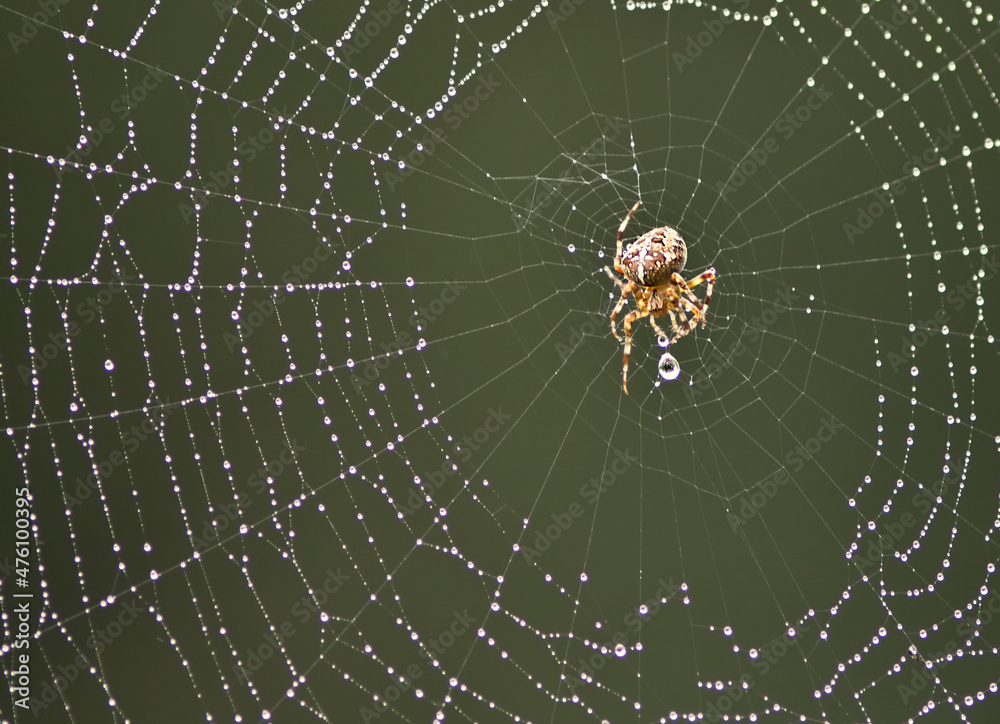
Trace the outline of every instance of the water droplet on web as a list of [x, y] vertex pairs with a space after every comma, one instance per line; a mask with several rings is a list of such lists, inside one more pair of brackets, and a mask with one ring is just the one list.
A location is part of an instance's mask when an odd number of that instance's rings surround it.
[[626, 647], [622, 644], [618, 643], [614, 650], [615, 655], [619, 658], [623, 658], [627, 652]]
[[646, 604], [643, 604], [639, 606], [639, 614], [645, 616], [648, 612], [648, 608]]
[[412, 287], [416, 284], [415, 283], [414, 279], [411, 277], [407, 277], [405, 281], [407, 287]]
[[667, 381], [671, 381], [676, 379], [680, 376], [681, 370], [679, 363], [673, 355], [667, 352], [660, 359], [658, 365], [658, 370], [660, 377]]
[[913, 366], [910, 371], [911, 375], [911, 376], [915, 377], [919, 375], [919, 370], [917, 366]]
[[115, 363], [110, 359], [106, 359], [104, 365], [105, 369], [110, 372], [114, 370], [115, 368]]
[[567, 248], [570, 253], [574, 253], [576, 250], [576, 248], [574, 244], [569, 244]]
[[657, 343], [660, 347], [665, 348], [669, 346], [670, 341], [668, 337], [664, 336], [657, 336]]
[[585, 582], [589, 579], [586, 573], [581, 573], [580, 576], [580, 580], [581, 582]]

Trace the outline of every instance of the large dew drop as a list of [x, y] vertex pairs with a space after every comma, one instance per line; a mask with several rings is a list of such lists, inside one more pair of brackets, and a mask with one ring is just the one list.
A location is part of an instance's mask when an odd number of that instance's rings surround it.
[[681, 370], [679, 363], [673, 355], [666, 351], [661, 357], [658, 364], [658, 370], [660, 377], [667, 381], [671, 381], [676, 379], [680, 376]]

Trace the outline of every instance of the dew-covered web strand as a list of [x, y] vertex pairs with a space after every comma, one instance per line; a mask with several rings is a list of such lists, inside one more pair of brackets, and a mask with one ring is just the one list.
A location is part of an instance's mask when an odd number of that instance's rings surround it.
[[904, 464], [904, 470], [905, 468], [905, 462]]
[[[719, 126], [719, 121], [727, 109], [728, 105], [753, 57], [756, 50], [768, 30], [767, 25], [763, 24], [744, 62], [736, 76], [724, 100], [720, 105], [715, 118], [711, 121], [711, 125], [702, 144], [699, 162], [698, 176], [700, 180], [704, 171], [705, 156], [712, 135]], [[696, 185], [692, 190], [686, 205], [681, 214], [681, 221], [685, 217], [695, 199], [699, 189]], [[745, 158], [740, 160], [733, 169], [734, 173]], [[721, 198], [721, 194], [716, 201], [717, 204]], [[726, 182], [732, 181], [732, 175]], [[707, 215], [711, 216], [712, 208]], [[789, 106], [794, 101], [789, 100]], [[747, 148], [752, 149], [753, 145]]]
[[[829, 362], [833, 364], [837, 364], [837, 363], [831, 360], [826, 360]], [[904, 464], [904, 469], [905, 467], [905, 462]], [[816, 511], [817, 513], [819, 512], [817, 511]], [[860, 320], [860, 317], [859, 318]]]
[[[580, 411], [585, 401], [583, 397], [575, 400], [564, 400], [574, 412], [562, 433], [562, 441], [557, 449], [560, 455], [565, 450], [572, 426], [582, 421], [590, 426], [591, 430], [605, 437], [607, 447], [604, 453], [605, 468], [612, 452], [611, 443], [615, 432], [624, 427], [627, 418], [632, 415], [630, 411], [634, 399], [619, 396], [615, 415], [608, 430], [591, 425], [581, 417]], [[235, 394], [245, 399], [251, 396], [253, 392], [273, 391], [283, 384], [299, 385], [309, 387], [314, 397], [320, 398], [321, 394], [318, 390], [312, 388], [311, 383], [313, 374], [302, 372], [286, 376], [275, 377], [271, 379], [261, 379], [261, 368], [253, 367], [250, 372], [255, 382], [251, 384], [237, 385], [213, 394], [212, 397], [227, 397]], [[391, 317], [394, 310], [390, 310], [390, 303], [384, 294], [384, 288], [381, 284], [370, 290], [363, 288], [358, 292], [361, 298], [360, 304], [365, 311], [361, 315], [364, 324], [360, 325], [368, 341], [361, 341], [359, 346], [368, 349], [371, 353], [367, 358], [370, 362], [379, 355], [372, 339], [372, 329], [368, 323], [370, 318], [376, 318], [385, 311]], [[664, 484], [663, 478], [670, 478], [669, 470], [656, 471], [654, 467], [643, 464], [638, 468], [638, 509], [635, 513], [637, 521], [637, 532], [640, 542], [650, 534], [649, 527], [645, 525], [645, 515], [650, 512], [642, 510], [646, 492], [653, 486]], [[355, 569], [360, 577], [367, 578], [364, 588], [379, 601], [381, 606], [385, 607], [381, 593], [388, 585], [393, 594], [400, 597], [398, 604], [391, 604], [397, 616], [406, 619], [407, 599], [412, 598], [405, 587], [390, 582], [389, 573], [383, 565], [380, 577], [373, 578], [359, 569]], [[631, 152], [636, 175], [634, 184], [628, 184], [617, 178], [613, 179], [609, 185], [617, 199], [619, 205], [627, 208], [631, 202], [632, 195], [642, 197], [641, 189], [647, 178], [642, 169], [642, 152], [637, 149], [630, 133]], [[209, 598], [200, 597], [194, 604], [194, 610], [199, 620], [203, 623], [210, 618], [220, 620], [224, 617], [220, 612], [220, 601], [225, 599], [226, 593], [213, 584], [205, 568], [199, 565], [199, 570], [209, 591]], [[561, 657], [557, 657], [560, 665], [560, 674], [569, 673], [569, 665], [570, 637], [576, 638], [575, 629], [582, 617], [580, 600], [585, 586], [582, 580], [576, 584], [576, 595], [574, 596], [568, 592], [564, 594], [572, 601], [571, 613], [564, 632], [557, 632], [557, 635], [566, 635], [567, 645]], [[621, 349], [612, 343], [608, 349], [604, 374], [597, 374], [587, 382], [586, 389], [596, 394], [606, 386], [615, 384], [618, 378], [621, 362]], [[304, 671], [307, 678], [319, 665], [330, 661], [330, 655], [334, 649], [334, 645], [343, 640], [352, 627], [370, 607], [371, 601], [367, 601], [351, 614], [342, 619], [352, 625], [346, 625], [337, 632], [331, 644], [323, 650], [317, 658], [311, 660], [311, 664]], [[199, 283], [193, 284], [190, 291], [179, 287], [161, 287], [145, 285], [142, 288], [144, 293], [161, 293], [166, 291], [173, 304], [174, 299], [188, 293], [198, 300], [197, 304], [209, 304], [202, 297], [203, 292], [212, 288], [208, 285], [203, 285]], [[684, 423], [688, 430], [707, 433], [710, 437], [714, 435], [713, 426], [708, 417], [703, 415], [698, 405], [689, 405]], [[587, 531], [586, 546], [583, 552], [583, 572], [587, 572], [587, 564], [590, 559], [593, 544], [598, 528], [608, 525], [604, 518], [600, 518], [600, 500], [594, 508], [589, 530]], [[533, 516], [543, 493], [550, 493], [552, 484], [558, 480], [559, 474], [555, 459], [545, 473], [540, 478], [540, 489], [527, 516], [527, 520], [533, 522]], [[770, 367], [770, 373], [782, 376], [785, 382], [795, 387], [800, 396], [811, 401], [821, 410], [829, 412], [828, 408], [824, 407], [823, 400], [812, 396], [809, 389], [811, 377], [806, 377], [804, 381], [793, 380], [783, 376], [779, 367]], [[393, 437], [397, 429], [391, 423], [395, 422], [394, 409], [390, 406], [385, 409], [384, 417], [376, 420], [374, 437], [381, 437], [380, 445]], [[706, 472], [707, 483], [701, 483], [697, 480], [687, 482], [707, 494], [699, 496], [700, 510], [703, 520], [708, 520], [714, 513], [705, 499], [713, 486], [712, 481], [722, 476], [713, 472]], [[524, 412], [511, 423], [510, 431], [516, 431], [522, 420], [537, 406], [542, 393], [546, 390], [554, 376], [563, 372], [571, 362], [563, 360], [553, 377], [547, 380], [543, 379], [539, 390]], [[247, 402], [247, 415], [254, 440], [259, 442], [264, 433], [258, 432], [255, 427], [254, 420], [263, 419], [264, 415], [263, 409], [268, 402], [262, 397], [257, 403]], [[560, 225], [560, 230], [571, 235], [580, 233], [574, 228], [579, 220], [584, 219], [593, 226], [598, 227], [601, 221], [599, 217], [584, 216], [583, 214], [575, 214], [567, 218], [564, 226]], [[377, 449], [368, 453], [352, 453], [343, 465], [355, 464], [359, 469], [378, 459], [383, 450]], [[269, 604], [257, 592], [258, 583], [249, 574], [246, 579], [246, 588], [255, 596], [261, 611], [269, 622], [273, 621], [272, 612], [268, 611]], [[183, 408], [183, 417], [177, 417], [174, 424], [181, 425], [180, 420], [186, 420], [186, 433], [194, 438], [197, 427], [193, 426], [188, 418], [189, 410], [196, 409], [197, 397], [192, 397], [184, 400]], [[571, 63], [579, 85], [578, 89], [586, 100], [591, 116], [594, 115], [593, 107], [587, 95], [587, 87], [580, 76], [574, 63], [574, 53], [563, 42], [563, 51]], [[730, 459], [724, 447], [715, 444], [712, 451], [712, 458], [718, 469], [725, 463], [730, 470], [738, 469], [738, 463]], [[882, 380], [882, 370], [877, 368], [875, 376], [869, 372], [861, 373], [862, 381], [870, 383], [872, 387], [884, 390], [893, 388]], [[34, 413], [42, 421], [32, 425], [31, 430], [43, 429], [51, 430], [63, 422], [49, 420], [49, 413], [42, 408]], [[470, 647], [468, 653], [455, 674], [456, 684], [448, 683], [448, 692], [452, 692], [456, 686], [463, 687], [462, 678], [473, 654], [474, 647]], [[276, 519], [277, 516], [296, 513], [292, 509], [295, 500], [252, 524], [251, 529]], [[749, 296], [746, 289], [740, 287], [736, 280], [743, 279], [730, 271], [731, 286], [723, 292], [746, 300]], [[363, 513], [366, 504], [356, 497], [350, 486], [346, 484], [342, 486], [347, 496], [346, 502], [352, 509]], [[308, 492], [302, 494], [308, 497], [315, 495], [321, 490], [329, 488], [331, 483], [336, 483], [344, 478], [335, 476], [316, 485], [307, 483]], [[209, 555], [219, 555], [220, 550], [225, 552], [227, 544], [240, 539], [234, 534], [202, 552], [202, 557]], [[982, 530], [977, 528], [976, 524], [960, 514], [958, 509], [962, 499], [958, 496], [954, 505], [954, 517], [971, 530], [983, 534]], [[216, 427], [210, 419], [211, 431], [208, 435], [198, 433], [199, 439], [204, 438], [210, 446], [213, 442], [212, 437], [217, 437], [221, 448], [224, 435], [221, 427]], [[173, 579], [181, 575], [176, 572], [179, 567], [185, 570], [184, 577], [188, 576], [187, 569], [181, 564], [190, 563], [192, 559], [186, 559], [171, 568], [157, 572], [156, 579], [162, 579], [169, 573]], [[518, 336], [518, 340], [522, 347], [520, 351], [523, 360], [531, 359], [532, 355], [540, 351], [542, 343], [530, 348], [525, 344], [524, 339]], [[488, 390], [502, 383], [504, 374], [500, 373], [491, 378], [483, 380], [476, 391]], [[292, 555], [287, 565], [294, 567], [299, 578], [306, 582], [307, 575], [300, 566], [294, 546], [291, 546]], [[641, 686], [642, 662], [642, 652], [638, 652], [638, 673], [636, 677], [636, 701], [643, 701], [643, 691]], [[883, 325], [896, 323], [895, 320], [871, 318], [858, 314], [846, 316], [859, 322], [856, 328], [860, 328], [862, 322], [876, 321]], [[709, 548], [709, 559], [714, 565], [718, 589], [725, 590], [722, 580], [719, 578], [720, 562], [715, 556], [714, 548]], [[114, 512], [105, 504], [104, 513], [105, 521], [112, 536], [116, 537]], [[644, 573], [642, 554], [644, 547], [640, 544], [638, 566], [638, 594], [641, 599]], [[65, 422], [80, 423], [86, 421], [90, 428], [87, 434], [92, 434], [92, 423], [101, 416], [91, 416], [88, 412], [87, 416], [76, 416]], [[142, 505], [135, 508], [136, 522], [142, 530], [146, 529], [146, 513]], [[662, 394], [655, 391], [632, 394], [644, 404], [656, 401], [656, 394]], [[688, 606], [688, 625], [692, 630], [705, 626], [704, 621], [696, 621], [694, 610]], [[112, 344], [107, 335], [107, 329], [102, 321], [101, 332], [104, 338], [103, 346], [108, 355], [109, 360], [112, 356]], [[963, 419], [961, 428], [980, 436], [987, 436], [985, 431]], [[683, 540], [678, 534], [676, 544], [678, 555], [682, 561], [685, 559], [689, 546], [685, 545]], [[695, 660], [694, 670], [697, 676], [701, 677], [700, 649], [696, 644], [692, 650]], [[736, 492], [744, 492], [752, 489], [752, 483], [737, 476], [736, 485]], [[816, 351], [811, 351], [811, 364], [821, 361], [828, 364], [840, 364], [836, 361], [828, 359]], [[369, 681], [356, 684], [368, 691], [379, 691], [380, 683], [373, 678]], [[124, 379], [115, 374], [109, 374], [111, 393], [117, 391]], [[500, 301], [493, 289], [497, 277], [484, 275], [484, 283], [494, 297]], [[298, 213], [308, 211], [304, 209], [294, 209], [283, 201], [273, 205], [275, 209]], [[345, 369], [340, 362], [327, 367], [325, 374], [343, 374]], [[555, 293], [539, 298], [531, 309], [536, 309], [551, 302]], [[794, 617], [784, 612], [785, 604], [774, 597], [774, 604], [786, 621]], [[598, 173], [591, 177], [589, 184], [595, 188], [608, 181]], [[135, 409], [130, 411], [123, 411], [116, 416], [124, 420], [130, 415], [147, 415], [145, 411]], [[813, 499], [810, 495], [803, 493], [805, 499], [812, 508], [813, 514], [817, 517], [822, 518], [821, 512], [815, 506]], [[905, 474], [909, 458], [909, 450], [904, 451], [903, 462], [893, 464]], [[86, 615], [92, 627], [91, 612], [97, 611], [97, 605], [87, 607], [74, 616]], [[373, 538], [379, 538], [377, 529], [369, 528], [367, 522], [361, 521], [361, 528]], [[766, 333], [772, 337], [798, 343], [779, 331], [770, 330]], [[761, 378], [751, 376], [745, 376], [739, 371], [745, 384], [754, 385], [760, 384]], [[271, 286], [262, 282], [258, 284], [246, 284], [242, 289], [266, 290]], [[722, 601], [724, 618], [729, 618], [731, 600], [723, 596]], [[414, 546], [409, 554], [405, 555], [393, 570], [397, 571], [409, 561], [416, 546]], [[502, 574], [504, 578], [514, 564], [515, 556], [509, 553], [506, 566]], [[204, 684], [192, 676], [191, 682], [200, 697]], [[127, 174], [113, 169], [111, 176], [129, 183]], [[404, 352], [404, 364], [408, 364], [415, 355], [413, 349], [407, 348]], [[448, 411], [469, 398], [469, 394], [438, 414], [445, 418]], [[81, 580], [81, 589], [86, 590], [85, 584], [84, 567], [82, 563], [77, 569]], [[387, 660], [380, 657], [379, 651], [363, 652], [380, 663]], [[283, 345], [286, 352], [290, 358], [296, 344], [294, 340]], [[556, 710], [555, 703], [563, 686], [561, 676], [559, 686], [553, 698], [553, 718]], [[667, 435], [661, 435], [664, 459], [667, 459]], [[770, 415], [774, 420], [780, 420], [780, 412], [776, 409], [767, 408]], [[787, 431], [795, 442], [801, 442], [801, 437], [797, 436], [794, 429], [786, 427]], [[76, 373], [72, 371], [74, 382], [74, 397], [84, 398], [84, 394], [76, 390]], [[169, 454], [173, 444], [168, 445], [161, 432], [161, 443], [165, 451]], [[446, 501], [445, 507], [450, 509], [459, 495], [465, 495], [465, 491], [460, 491], [452, 500]], [[183, 640], [174, 644], [179, 654], [183, 653], [186, 645]], [[508, 711], [515, 711], [510, 702], [500, 702], [501, 709]], [[743, 77], [742, 72], [729, 90], [731, 96]], [[170, 626], [172, 624], [168, 621], [163, 624], [164, 630], [173, 642]], [[677, 502], [676, 491], [672, 486], [673, 480], [669, 479], [665, 483], [671, 486], [671, 497]], [[580, 264], [579, 258], [589, 260], [588, 256], [581, 255], [574, 260], [566, 262], [567, 265]], [[482, 330], [484, 327], [462, 331], [461, 336], [469, 335]], [[247, 203], [256, 208], [266, 205], [270, 202], [252, 201]], [[203, 179], [198, 183], [205, 184], [199, 164], [195, 163], [194, 168], [198, 173], [197, 177]], [[286, 323], [283, 313], [278, 315], [278, 324], [283, 330]], [[759, 451], [774, 458], [773, 453], [763, 446], [757, 446]], [[702, 145], [702, 158], [710, 144], [707, 136]], [[433, 544], [432, 548], [441, 555], [447, 554], [444, 548]], [[403, 435], [404, 440], [423, 428], [417, 427]], [[489, 626], [491, 613], [488, 611], [482, 625], [485, 628]], [[344, 291], [336, 289], [324, 289], [317, 293], [317, 298], [323, 293], [328, 294], [335, 291]], [[516, 540], [521, 540], [529, 526], [525, 525], [521, 529]], [[897, 261], [902, 257], [898, 255], [882, 260], [887, 264], [892, 261]], [[235, 194], [223, 194], [228, 202], [235, 202]], [[480, 168], [482, 179], [489, 179], [489, 174], [486, 169]], [[108, 671], [102, 666], [100, 678], [105, 679], [109, 676]], [[686, 216], [693, 207], [690, 199], [682, 217]], [[836, 312], [821, 309], [817, 313], [824, 316], [828, 314], [832, 315]], [[439, 174], [435, 175], [451, 183], [458, 183], [453, 179]], [[624, 113], [630, 120], [633, 115], [627, 104]], [[529, 102], [526, 106], [537, 117], [541, 117]], [[656, 360], [651, 355], [645, 354], [647, 365]], [[443, 698], [438, 704], [442, 709], [447, 708], [448, 703]], [[717, 401], [724, 394], [713, 392], [714, 399], [706, 401]], [[709, 337], [705, 342], [705, 349], [710, 349], [713, 343]], [[267, 458], [261, 446], [257, 448], [262, 460]], [[609, 170], [605, 158], [597, 163], [603, 165], [604, 171]], [[539, 243], [555, 244], [555, 242], [539, 237]], [[204, 191], [200, 186], [189, 186], [190, 191]], [[884, 596], [879, 596], [883, 606], [890, 610]], [[767, 521], [761, 521], [770, 536], [771, 530]], [[236, 643], [231, 642], [226, 645], [234, 652], [237, 647]], [[623, 61], [625, 58], [624, 45], [620, 45], [620, 54]], [[132, 313], [137, 317], [142, 313], [133, 305]], [[984, 340], [984, 334], [975, 334], [976, 342]], [[408, 521], [403, 524], [410, 533], [415, 536]], [[987, 324], [980, 316], [973, 331], [981, 324]], [[472, 477], [476, 475], [486, 462], [482, 462], [475, 470]], [[777, 267], [776, 272], [787, 271], [792, 267]], [[152, 369], [147, 365], [146, 370], [151, 380], [153, 376]], [[742, 657], [739, 661], [740, 668], [746, 665], [746, 659]], [[956, 537], [952, 535], [949, 544], [949, 553]], [[751, 548], [750, 553], [757, 561], [757, 551]], [[522, 658], [516, 665], [523, 667], [527, 661]], [[353, 424], [361, 426], [356, 412]], [[886, 679], [888, 688], [894, 684], [894, 679]], [[816, 243], [816, 236], [812, 234], [808, 237], [812, 243]], [[216, 91], [202, 88], [200, 90], [219, 95]], [[881, 558], [878, 562], [879, 570], [883, 568], [884, 562]], [[955, 390], [954, 372], [952, 373], [951, 386]], [[633, 364], [639, 363], [640, 356], [636, 355], [633, 360]], [[980, 146], [972, 152], [976, 154], [985, 147]], [[597, 684], [603, 686], [602, 678], [599, 674]], [[935, 410], [941, 415], [946, 415], [946, 410]], [[60, 619], [60, 624], [65, 624], [70, 618]], [[926, 407], [928, 403], [920, 402], [917, 407]], [[318, 318], [320, 313], [317, 305], [314, 313]], [[117, 434], [120, 440], [123, 434], [119, 427]], [[532, 632], [537, 635], [543, 634], [532, 627]], [[616, 211], [607, 215], [612, 218], [619, 213]], [[891, 554], [885, 550], [882, 558], [886, 558]], [[599, 585], [599, 581], [591, 581], [588, 585]], [[224, 668], [224, 664], [218, 662], [217, 666], [220, 670]], [[732, 419], [734, 412], [727, 412], [727, 417]], [[56, 457], [57, 452], [52, 441], [53, 448], [52, 453]], [[726, 493], [726, 499], [734, 497], [732, 493]], [[449, 173], [457, 173], [454, 168], [449, 167]], [[782, 556], [782, 560], [788, 570], [787, 560]], [[618, 30], [620, 43], [622, 32], [620, 26]], [[907, 475], [903, 475], [909, 484], [911, 478]], [[645, 448], [640, 448], [640, 457], [645, 452]], [[349, 559], [353, 560], [350, 551], [346, 551]], [[561, 143], [561, 139], [553, 133], [553, 137]], [[187, 587], [192, 590], [192, 583], [186, 582]], [[71, 521], [66, 524], [71, 528], [75, 524]], [[41, 272], [43, 267], [36, 266], [36, 271]], [[256, 412], [258, 402], [261, 409], [260, 413]], [[500, 606], [499, 595], [494, 601]], [[123, 198], [119, 206], [126, 202], [128, 198]], [[688, 342], [693, 346], [697, 345], [692, 339]], [[205, 443], [195, 443], [196, 449]], [[667, 192], [661, 191], [661, 201], [664, 196]], [[331, 522], [331, 528], [336, 531], [336, 526]], [[915, 567], [911, 565], [910, 570], [916, 573]], [[752, 243], [752, 239], [748, 239], [744, 244]], [[284, 651], [283, 655], [287, 658], [290, 654]], [[911, 307], [910, 317], [915, 318]], [[357, 358], [360, 362], [364, 357], [358, 355]], [[903, 393], [893, 390], [898, 395], [903, 396]], [[509, 433], [504, 433], [502, 443]], [[60, 627], [60, 631], [65, 635], [65, 629]], [[744, 70], [748, 67], [749, 59], [744, 66]], [[253, 256], [252, 248], [247, 256]], [[30, 428], [18, 428], [19, 432]], [[522, 617], [530, 617], [530, 611]], [[475, 647], [483, 646], [476, 641]], [[445, 234], [441, 233], [439, 238], [445, 238]], [[833, 530], [828, 527], [828, 531], [833, 535]], [[763, 574], [763, 570], [758, 563], [758, 568]], [[765, 365], [767, 361], [761, 361], [760, 365]], [[722, 112], [715, 120], [716, 125]], [[713, 125], [710, 135], [717, 126]], [[508, 204], [513, 212], [514, 205]], [[526, 264], [521, 271], [527, 271]], [[114, 367], [107, 372], [114, 373]], [[295, 65], [301, 61], [291, 61]], [[41, 632], [51, 631], [51, 627]], [[339, 664], [329, 664], [336, 668]], [[681, 568], [683, 575], [684, 569], [683, 562]], [[341, 539], [344, 546], [349, 545]], [[296, 289], [299, 293], [305, 289]], [[792, 313], [801, 313], [799, 309]], [[502, 582], [496, 588], [502, 588]], [[870, 586], [874, 591], [874, 582]], [[948, 360], [952, 359], [949, 351]], [[217, 402], [213, 400], [211, 404], [215, 405]], [[417, 592], [411, 595], [416, 598]], [[22, 284], [27, 280], [19, 280]], [[713, 489], [711, 493], [718, 495]], [[291, 523], [291, 515], [289, 515], [289, 523]], [[449, 540], [453, 540], [449, 532]], [[553, 585], [561, 585], [558, 581]], [[292, 685], [296, 689], [297, 682]], [[911, 412], [910, 420], [914, 419]], [[143, 536], [149, 537], [144, 531]], [[796, 586], [800, 583], [795, 579]], [[286, 68], [291, 67], [286, 62]], [[626, 83], [626, 98], [628, 87]], [[23, 153], [18, 150], [13, 153]], [[103, 168], [100, 173], [106, 173]], [[469, 180], [463, 175], [463, 180]], [[563, 203], [569, 203], [564, 198]], [[279, 418], [284, 419], [279, 412]], [[350, 646], [356, 645], [351, 641]], [[477, 189], [476, 193], [483, 193]], [[801, 223], [800, 219], [794, 223]], [[179, 305], [174, 309], [181, 309]], [[827, 481], [833, 483], [832, 478]], [[363, 152], [370, 153], [369, 149]], [[126, 254], [129, 248], [125, 247]], [[912, 393], [917, 396], [916, 390]], [[812, 675], [812, 666], [809, 671]], [[404, 307], [401, 311], [407, 311]], [[759, 397], [763, 397], [762, 391]], [[961, 495], [961, 487], [958, 494]], [[491, 605], [490, 611], [494, 611]], [[356, 649], [361, 653], [362, 649]], [[971, 456], [967, 454], [966, 459]], [[931, 525], [929, 520], [927, 526]], [[440, 403], [435, 403], [440, 407]], [[691, 419], [693, 413], [694, 420]]]
[[[739, 222], [742, 215], [752, 210], [756, 204], [770, 199], [772, 193], [785, 188], [793, 176], [799, 173], [811, 163], [834, 151], [839, 144], [849, 141], [867, 126], [879, 122], [884, 112], [889, 111], [901, 104], [906, 104], [910, 97], [926, 86], [935, 82], [928, 76], [918, 82], [909, 90], [877, 109], [865, 97], [865, 102], [872, 111], [872, 115], [860, 122], [851, 121], [853, 127], [823, 149], [819, 150], [805, 163], [791, 170], [784, 176], [776, 179], [770, 187], [762, 190], [759, 198], [749, 204], [732, 219], [722, 233], [727, 235], [732, 226]], [[836, 206], [854, 204], [887, 184], [910, 181], [914, 177], [920, 177], [919, 169], [914, 169], [913, 173], [894, 176], [865, 191], [860, 191], [854, 196], [842, 199], [834, 205], [803, 212], [803, 218], [797, 220], [796, 224], [808, 222], [812, 217], [822, 215]], [[749, 158], [749, 154], [766, 135], [767, 130], [753, 143], [748, 145], [747, 154], [737, 162], [733, 169], [733, 175], [741, 164]], [[993, 148], [993, 142], [988, 139], [981, 146], [974, 148], [971, 152], [987, 150]], [[943, 72], [955, 64], [955, 60], [944, 61], [938, 72]], [[928, 143], [932, 143], [932, 136], [930, 131], [924, 129], [925, 139]], [[901, 151], [906, 152], [901, 146], [902, 141], [894, 133], [894, 139]], [[968, 155], [964, 150], [958, 149], [953, 156]], [[965, 51], [961, 57], [971, 56], [973, 48]], [[787, 111], [794, 100], [793, 98], [782, 112]], [[735, 246], [751, 243], [751, 238]], [[989, 36], [1000, 34], [1000, 27]], [[831, 67], [836, 71], [835, 67], [824, 62], [823, 67]], [[865, 263], [865, 259], [846, 263]], [[943, 173], [948, 173], [949, 164], [944, 168]], [[980, 43], [984, 45], [989, 38], [984, 38]], [[715, 203], [721, 202], [721, 195]], [[732, 180], [732, 174], [726, 183]], [[776, 120], [782, 116], [778, 113]]]

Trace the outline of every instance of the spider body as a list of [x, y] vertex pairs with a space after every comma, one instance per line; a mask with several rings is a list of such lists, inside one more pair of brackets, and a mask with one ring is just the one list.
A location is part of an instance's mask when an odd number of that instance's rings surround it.
[[[628, 221], [639, 206], [638, 201], [628, 213], [618, 229], [614, 269], [626, 279], [621, 281], [607, 266], [604, 271], [618, 284], [622, 294], [610, 317], [612, 332], [616, 339], [622, 340], [616, 329], [616, 319], [631, 295], [635, 298], [636, 309], [628, 313], [623, 322], [624, 332], [623, 390], [627, 393], [627, 373], [631, 348], [632, 324], [641, 317], [648, 317], [657, 334], [671, 345], [692, 330], [700, 319], [704, 328], [716, 274], [715, 269], [708, 269], [687, 282], [680, 274], [687, 261], [687, 247], [680, 234], [671, 227], [659, 227], [646, 232], [623, 252], [622, 237]], [[674, 333], [672, 338], [657, 325], [656, 318], [669, 315]], [[704, 301], [699, 300], [690, 289], [705, 282], [706, 294]]]
[[625, 250], [615, 268], [628, 280], [644, 287], [656, 287], [665, 284], [671, 277], [673, 273], [682, 271], [686, 263], [687, 257], [686, 245], [679, 233], [671, 227], [660, 227], [645, 233]]

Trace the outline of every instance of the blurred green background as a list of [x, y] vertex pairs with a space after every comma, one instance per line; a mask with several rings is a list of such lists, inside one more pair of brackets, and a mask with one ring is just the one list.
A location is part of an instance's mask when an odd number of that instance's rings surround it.
[[[0, 148], [6, 151], [9, 265], [0, 348], [5, 423], [3, 531], [14, 531], [14, 488], [31, 489], [32, 701], [27, 712], [0, 698], [4, 721], [661, 721], [678, 719], [860, 722], [992, 720], [997, 716], [997, 503], [996, 198], [1000, 125], [996, 8], [884, 3], [827, 7], [760, 3], [473, 2], [267, 5], [249, 1], [120, 7], [4, 1], [0, 54]], [[658, 378], [659, 346], [646, 320], [636, 323], [627, 396], [621, 389], [622, 354], [607, 320], [619, 292], [602, 269], [613, 262], [617, 226], [638, 199], [625, 239], [665, 224], [688, 241], [687, 278], [711, 266], [719, 273], [707, 322], [673, 347], [683, 372], [675, 382]], [[4, 673], [13, 687], [16, 573], [12, 532], [3, 539]]]

